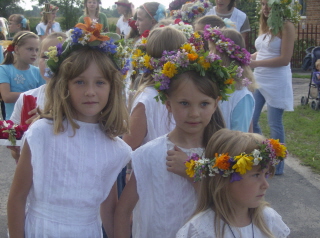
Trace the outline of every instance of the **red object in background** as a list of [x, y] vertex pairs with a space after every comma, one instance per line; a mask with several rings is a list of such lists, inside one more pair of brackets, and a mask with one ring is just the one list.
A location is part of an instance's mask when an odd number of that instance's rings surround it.
[[26, 120], [27, 120], [33, 116], [34, 115], [28, 115], [28, 112], [36, 108], [37, 107], [36, 100], [37, 98], [31, 95], [24, 95], [23, 98], [23, 106], [21, 112], [21, 121], [20, 125], [28, 125], [26, 124]]

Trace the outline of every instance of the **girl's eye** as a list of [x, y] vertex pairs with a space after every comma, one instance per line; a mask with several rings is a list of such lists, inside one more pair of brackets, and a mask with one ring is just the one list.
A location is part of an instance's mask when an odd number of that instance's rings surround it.
[[80, 80], [76, 80], [75, 83], [76, 84], [80, 85], [84, 84], [84, 81]]
[[105, 82], [103, 81], [99, 81], [96, 83], [100, 86], [105, 84]]
[[183, 102], [185, 101], [179, 103], [182, 105], [185, 106], [189, 105], [188, 104], [188, 102]]
[[206, 106], [210, 104], [208, 102], [204, 102], [200, 104], [202, 105], [201, 106], [205, 107]]
[[258, 178], [260, 175], [261, 174], [257, 173], [253, 175], [253, 176]]

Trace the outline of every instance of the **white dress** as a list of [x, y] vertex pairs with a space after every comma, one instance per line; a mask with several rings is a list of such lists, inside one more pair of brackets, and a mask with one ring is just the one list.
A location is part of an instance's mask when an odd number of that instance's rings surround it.
[[118, 174], [130, 159], [131, 148], [119, 138], [111, 139], [104, 134], [100, 129], [98, 124], [93, 124], [76, 121], [80, 127], [73, 138], [72, 127], [64, 121], [66, 131], [57, 135], [53, 135], [53, 128], [50, 120], [44, 119], [40, 119], [30, 126], [26, 134], [26, 138], [29, 144], [32, 156], [31, 161], [33, 172], [33, 183], [28, 196], [28, 201], [29, 205], [26, 213], [25, 226], [25, 238], [31, 238], [46, 237], [77, 238], [81, 237], [86, 238], [98, 238], [102, 237], [101, 230], [101, 223], [99, 209], [101, 204], [107, 197], [116, 179]]
[[158, 103], [154, 97], [158, 95], [158, 92], [152, 87], [146, 87], [143, 92], [140, 93], [135, 99], [132, 105], [131, 114], [135, 107], [140, 103], [144, 104], [147, 123], [147, 134], [144, 139], [142, 145], [158, 137], [168, 133], [173, 130], [175, 126], [175, 122], [173, 118], [166, 108], [166, 106], [159, 101]]
[[120, 30], [120, 34], [122, 34], [126, 36], [130, 33], [131, 29], [130, 25], [129, 27], [129, 23], [130, 22], [126, 21], [127, 22], [123, 21], [124, 16], [122, 15], [118, 20], [116, 25], [119, 29]]
[[31, 95], [37, 98], [36, 100], [37, 106], [41, 110], [45, 109], [44, 108], [45, 100], [45, 92], [46, 84], [43, 85], [37, 88], [33, 89], [30, 90], [20, 94], [15, 104], [13, 112], [10, 118], [15, 124], [20, 124], [21, 122], [21, 113], [23, 105], [23, 96], [26, 95]]
[[[255, 78], [258, 84], [258, 88], [261, 93], [264, 97], [268, 105], [275, 108], [282, 109], [286, 111], [293, 111], [293, 98], [292, 79], [292, 75], [289, 62], [288, 66], [274, 67], [259, 67], [255, 68], [254, 73]], [[274, 58], [280, 56], [281, 52], [281, 44], [282, 40], [278, 37], [274, 37], [270, 43], [271, 36], [268, 34], [262, 34], [256, 39], [255, 44], [258, 53], [257, 54], [256, 60], [262, 60]]]
[[[212, 209], [209, 209], [200, 213], [195, 216], [182, 227], [177, 234], [175, 238], [216, 238], [214, 228], [214, 218], [215, 214]], [[282, 220], [282, 217], [273, 209], [267, 206], [263, 211], [264, 219], [268, 228], [273, 234], [277, 238], [285, 238], [290, 234], [290, 230], [287, 226]], [[234, 233], [236, 237], [240, 237], [239, 231], [241, 233], [241, 237], [246, 238], [252, 237], [261, 238], [269, 238], [261, 232], [255, 225], [250, 224], [250, 225], [243, 227], [231, 227], [225, 226], [225, 234], [223, 238], [234, 238], [232, 232]], [[232, 231], [231, 233], [230, 227]]]
[[[196, 203], [196, 194], [191, 182], [180, 176], [167, 171], [166, 161], [167, 151], [174, 149], [174, 144], [168, 138], [166, 134], [140, 147], [132, 153], [132, 163], [137, 183], [137, 191], [139, 196], [139, 200], [133, 212], [133, 238], [173, 238], [179, 229], [191, 216], [194, 210]], [[188, 149], [181, 148], [189, 157], [194, 153], [202, 155], [204, 149], [200, 148]]]

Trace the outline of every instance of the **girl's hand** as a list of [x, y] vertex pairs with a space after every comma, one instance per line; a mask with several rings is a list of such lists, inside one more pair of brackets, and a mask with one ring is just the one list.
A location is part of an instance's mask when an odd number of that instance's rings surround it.
[[258, 67], [257, 62], [256, 60], [251, 60], [251, 61], [249, 66], [253, 69], [257, 67]]
[[28, 114], [29, 115], [33, 115], [33, 116], [29, 118], [29, 119], [24, 122], [27, 124], [31, 124], [32, 123], [34, 119], [38, 117], [37, 110], [37, 108], [33, 108], [35, 109], [29, 111]]
[[167, 153], [168, 156], [166, 157], [167, 163], [166, 161], [167, 169], [168, 171], [176, 174], [183, 177], [188, 178], [188, 177], [185, 171], [186, 171], [185, 162], [189, 159], [186, 153], [185, 153], [179, 148], [175, 145], [174, 148], [174, 150], [168, 150]]
[[251, 55], [251, 60], [256, 60], [257, 52], [256, 52], [252, 54]]

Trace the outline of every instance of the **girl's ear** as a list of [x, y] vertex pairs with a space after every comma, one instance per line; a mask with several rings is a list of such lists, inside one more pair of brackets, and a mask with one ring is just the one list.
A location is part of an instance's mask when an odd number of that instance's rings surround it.
[[166, 107], [168, 111], [168, 112], [172, 113], [171, 107], [171, 103], [170, 100], [167, 99], [165, 102]]

